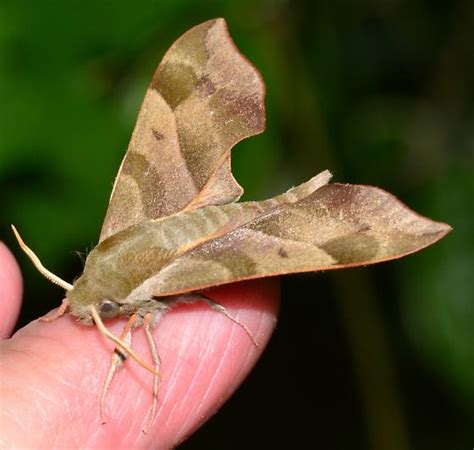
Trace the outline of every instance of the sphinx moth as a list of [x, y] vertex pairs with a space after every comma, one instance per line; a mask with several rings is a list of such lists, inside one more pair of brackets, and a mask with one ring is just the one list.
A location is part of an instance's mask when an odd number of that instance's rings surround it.
[[[224, 19], [214, 19], [199, 25], [186, 32], [171, 46], [156, 70], [146, 93], [129, 146], [116, 178], [98, 244], [87, 256], [83, 273], [72, 286], [47, 270], [14, 230], [22, 247], [43, 275], [67, 290], [62, 306], [48, 320], [55, 319], [68, 311], [83, 324], [96, 324], [100, 331], [117, 345], [100, 400], [101, 416], [108, 387], [116, 370], [128, 355], [155, 375], [151, 421], [155, 415], [160, 357], [151, 331], [161, 316], [177, 303], [201, 300], [238, 323], [253, 338], [245, 326], [204, 295], [203, 290], [214, 286], [255, 278], [367, 265], [405, 256], [434, 243], [450, 231], [451, 227], [416, 214], [390, 194], [378, 188], [367, 186], [330, 183], [331, 174], [326, 171], [276, 197], [264, 201], [237, 203], [243, 191], [231, 173], [230, 150], [241, 140], [262, 132], [265, 126], [265, 85], [258, 71], [240, 53], [230, 37]], [[153, 359], [152, 366], [139, 358], [131, 348], [132, 329], [144, 326]], [[109, 333], [102, 320], [119, 316], [127, 317], [128, 321], [120, 338]]]

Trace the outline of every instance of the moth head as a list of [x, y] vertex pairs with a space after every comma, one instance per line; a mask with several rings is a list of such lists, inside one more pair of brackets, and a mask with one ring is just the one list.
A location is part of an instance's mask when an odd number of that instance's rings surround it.
[[97, 309], [97, 310], [99, 314], [102, 319], [111, 319], [117, 317], [120, 313], [120, 304], [117, 302], [110, 300], [104, 300], [98, 304]]
[[13, 231], [21, 247], [42, 275], [67, 291], [67, 295], [57, 312], [45, 321], [54, 320], [61, 316], [69, 309], [70, 313], [78, 317], [81, 322], [92, 324], [95, 323], [97, 327], [102, 334], [113, 342], [122, 350], [136, 361], [140, 365], [155, 375], [161, 376], [157, 369], [150, 366], [144, 361], [131, 349], [127, 343], [110, 333], [102, 322], [102, 318], [108, 318], [117, 317], [120, 312], [120, 303], [109, 300], [103, 300], [98, 301], [101, 283], [91, 282], [88, 278], [83, 275], [72, 285], [63, 280], [44, 267], [34, 252], [26, 245], [13, 225], [12, 226]]
[[100, 318], [104, 320], [111, 319], [119, 316], [120, 312], [120, 303], [114, 300], [113, 296], [104, 288], [104, 284], [96, 281], [84, 274], [74, 282], [73, 288], [66, 293], [69, 304], [69, 312], [74, 316], [82, 323], [88, 325], [93, 324], [93, 317], [91, 313], [91, 306], [95, 309]]

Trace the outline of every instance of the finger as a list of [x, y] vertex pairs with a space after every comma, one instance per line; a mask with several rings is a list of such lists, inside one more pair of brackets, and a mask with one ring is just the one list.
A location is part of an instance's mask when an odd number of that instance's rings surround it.
[[[146, 422], [146, 415], [151, 405], [153, 376], [128, 359], [113, 381], [105, 406], [108, 422], [102, 426], [99, 417], [99, 394], [108, 368], [112, 347], [93, 327], [80, 326], [67, 316], [49, 324], [34, 322], [15, 335], [5, 346], [0, 368], [2, 407], [5, 416], [1, 438], [11, 446], [43, 446], [99, 448], [170, 448], [175, 446], [208, 419], [235, 390], [251, 369], [262, 351], [274, 327], [278, 306], [278, 283], [274, 280], [257, 280], [221, 288], [213, 292], [213, 297], [250, 329], [260, 345], [257, 349], [243, 330], [224, 316], [199, 304], [182, 306], [166, 315], [157, 327], [155, 334], [162, 363], [162, 376], [159, 392], [157, 418], [144, 435], [141, 430]], [[141, 355], [148, 358], [148, 348], [144, 334], [137, 329], [134, 339], [134, 349]], [[117, 323], [110, 329], [118, 335], [121, 324]], [[26, 431], [31, 429], [38, 430], [34, 436]]]
[[22, 286], [22, 280], [19, 268], [12, 254], [4, 244], [0, 241], [0, 338], [4, 338], [10, 335], [17, 320], [21, 304]]

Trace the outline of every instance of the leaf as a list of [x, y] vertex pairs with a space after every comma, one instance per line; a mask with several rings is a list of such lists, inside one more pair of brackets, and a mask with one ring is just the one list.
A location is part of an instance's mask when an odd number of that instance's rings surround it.
[[240, 140], [263, 131], [265, 124], [264, 99], [265, 89], [260, 74], [238, 51], [230, 37], [224, 19], [215, 19], [194, 27], [177, 40], [166, 54], [156, 71], [146, 93], [128, 149], [115, 182], [100, 237], [101, 241], [123, 229], [147, 219], [158, 218], [176, 213], [183, 209], [189, 210], [208, 205], [226, 204], [238, 200], [243, 190], [235, 180], [230, 169], [230, 150]]

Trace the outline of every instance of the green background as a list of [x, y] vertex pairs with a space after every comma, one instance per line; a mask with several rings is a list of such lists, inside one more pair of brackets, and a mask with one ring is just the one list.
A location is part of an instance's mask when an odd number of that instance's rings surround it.
[[239, 48], [261, 70], [267, 85], [267, 132], [238, 145], [233, 154], [234, 173], [246, 190], [245, 199], [260, 199], [281, 192], [328, 167], [335, 175], [335, 181], [380, 185], [421, 213], [453, 225], [453, 233], [437, 245], [409, 258], [375, 267], [324, 274], [287, 277], [283, 282], [282, 316], [272, 342], [253, 374], [221, 412], [182, 447], [188, 449], [299, 448], [396, 450], [473, 448], [474, 442], [474, 233], [474, 156], [474, 3], [420, 0], [300, 1], [267, 0], [213, 1], [208, 0], [62, 1], [4, 1], [0, 4], [0, 237], [16, 252], [25, 275], [25, 302], [21, 325], [58, 305], [62, 293], [39, 276], [14, 243], [8, 225], [15, 222], [25, 239], [51, 270], [70, 281], [80, 273], [83, 257], [95, 244], [115, 174], [126, 147], [147, 84], [163, 53], [180, 34], [192, 26], [213, 17], [224, 16]]

